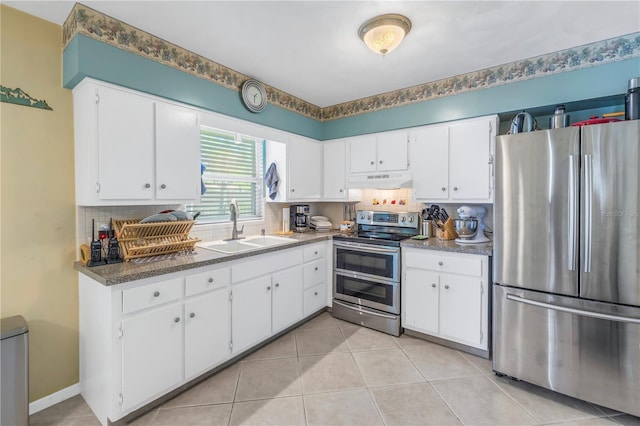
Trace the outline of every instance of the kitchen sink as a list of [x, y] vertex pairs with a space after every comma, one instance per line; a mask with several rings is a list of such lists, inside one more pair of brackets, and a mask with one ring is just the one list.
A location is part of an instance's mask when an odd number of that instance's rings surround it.
[[283, 237], [269, 236], [263, 236], [257, 235], [238, 240], [227, 241], [223, 240], [204, 242], [196, 244], [198, 247], [223, 253], [228, 254], [232, 254], [279, 245], [287, 244], [295, 242], [295, 240]]
[[291, 243], [296, 241], [289, 238], [273, 236], [251, 236], [253, 237], [248, 237], [244, 240], [246, 243], [258, 245], [264, 247]]

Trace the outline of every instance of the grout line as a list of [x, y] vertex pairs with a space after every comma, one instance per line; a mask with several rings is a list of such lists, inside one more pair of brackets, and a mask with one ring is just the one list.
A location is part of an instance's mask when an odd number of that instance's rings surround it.
[[428, 386], [432, 387], [431, 388], [440, 399], [456, 418], [459, 422], [460, 424], [464, 425], [464, 423], [461, 418], [460, 416], [438, 391], [430, 382], [427, 382]]

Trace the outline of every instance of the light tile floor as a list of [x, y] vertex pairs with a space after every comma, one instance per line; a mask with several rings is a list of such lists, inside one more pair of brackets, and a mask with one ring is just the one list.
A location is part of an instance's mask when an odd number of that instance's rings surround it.
[[[235, 364], [181, 394], [133, 422], [137, 425], [332, 425], [522, 425], [545, 424], [584, 425], [640, 425], [640, 418], [619, 413], [524, 383], [497, 377], [491, 372], [491, 362], [465, 353], [404, 335], [397, 338], [335, 319], [328, 313], [323, 313]], [[31, 425], [97, 425], [98, 421], [79, 395], [29, 417]]]

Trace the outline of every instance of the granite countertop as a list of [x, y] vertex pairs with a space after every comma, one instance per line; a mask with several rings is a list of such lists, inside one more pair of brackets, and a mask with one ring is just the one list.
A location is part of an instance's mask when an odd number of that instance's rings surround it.
[[492, 242], [484, 244], [458, 244], [453, 240], [441, 240], [436, 237], [431, 237], [427, 239], [421, 240], [408, 239], [401, 242], [401, 247], [435, 250], [459, 253], [482, 255], [488, 256], [492, 256], [493, 252], [493, 247]]
[[109, 286], [162, 275], [221, 263], [300, 246], [307, 244], [330, 240], [336, 232], [318, 232], [296, 233], [287, 237], [291, 239], [292, 243], [263, 248], [232, 254], [226, 254], [202, 248], [197, 247], [193, 253], [177, 256], [173, 256], [169, 259], [161, 260], [150, 258], [144, 258], [149, 261], [142, 263], [132, 262], [125, 262], [102, 266], [88, 267], [79, 262], [74, 262], [74, 269], [100, 283], [104, 285]]

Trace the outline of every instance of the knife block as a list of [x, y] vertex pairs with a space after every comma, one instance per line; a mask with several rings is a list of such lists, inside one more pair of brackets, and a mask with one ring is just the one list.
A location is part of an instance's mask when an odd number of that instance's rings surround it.
[[449, 217], [443, 225], [442, 222], [437, 223], [445, 229], [436, 228], [436, 235], [438, 239], [443, 240], [454, 240], [459, 237], [455, 230], [454, 221]]

